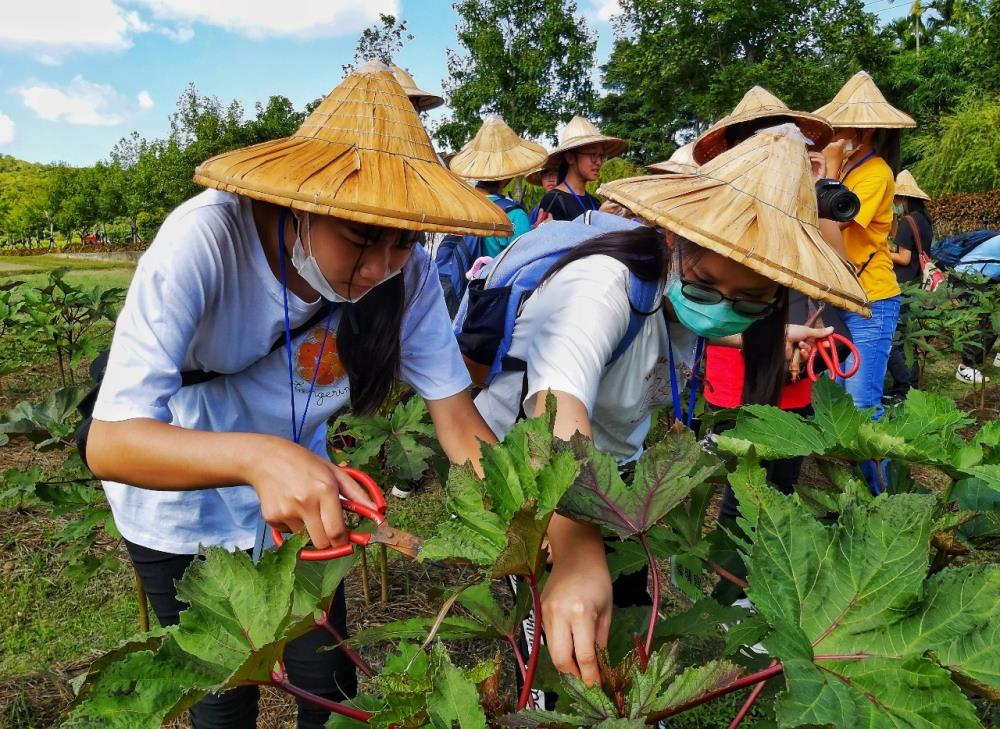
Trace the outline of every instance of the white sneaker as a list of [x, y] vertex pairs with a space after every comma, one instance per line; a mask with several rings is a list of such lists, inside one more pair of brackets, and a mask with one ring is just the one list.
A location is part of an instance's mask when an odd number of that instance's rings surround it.
[[993, 361], [993, 366], [996, 367], [1000, 367], [1000, 352], [998, 352], [995, 357]]
[[990, 378], [975, 368], [960, 364], [957, 368], [955, 377], [958, 381], [969, 384], [979, 385], [990, 381]]
[[405, 499], [412, 495], [413, 491], [411, 490], [404, 489], [394, 485], [390, 491], [390, 494], [395, 497], [401, 499]]

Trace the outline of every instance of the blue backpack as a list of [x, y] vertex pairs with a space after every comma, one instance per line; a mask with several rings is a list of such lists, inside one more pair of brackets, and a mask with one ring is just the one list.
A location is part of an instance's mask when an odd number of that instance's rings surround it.
[[[464, 236], [449, 234], [443, 238], [435, 253], [435, 260], [449, 315], [454, 316], [468, 286], [466, 274], [471, 268], [476, 259], [483, 255], [483, 239], [479, 236], [468, 235]], [[502, 197], [493, 203], [506, 213], [522, 206], [518, 203], [506, 197]]]
[[[517, 317], [524, 303], [538, 285], [543, 276], [565, 255], [579, 244], [607, 232], [632, 230], [642, 225], [608, 213], [589, 211], [573, 221], [556, 221], [547, 223], [515, 239], [489, 266], [485, 267], [469, 285], [454, 321], [454, 330], [474, 383], [479, 387], [486, 387], [501, 371], [526, 371], [526, 362], [506, 355], [510, 348]], [[659, 287], [659, 281], [643, 281], [632, 274], [629, 293], [632, 311], [627, 331], [607, 364], [615, 362], [636, 338], [644, 323], [648, 312], [654, 308]]]
[[933, 244], [930, 253], [935, 262], [942, 266], [953, 268], [960, 263], [963, 258], [982, 243], [994, 237], [1000, 235], [1000, 231], [984, 229], [946, 237]]

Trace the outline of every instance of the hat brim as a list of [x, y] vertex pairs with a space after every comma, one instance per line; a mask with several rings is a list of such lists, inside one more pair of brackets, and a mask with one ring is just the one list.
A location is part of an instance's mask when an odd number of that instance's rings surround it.
[[897, 186], [893, 192], [897, 196], [907, 197], [929, 201], [931, 197], [921, 190], [908, 187], [903, 187]]
[[440, 164], [437, 159], [427, 160], [308, 137], [292, 136], [217, 155], [197, 167], [194, 177], [196, 183], [286, 207], [381, 226], [417, 231], [485, 235], [508, 235], [513, 232], [511, 222], [502, 211]]
[[663, 161], [647, 165], [646, 169], [652, 174], [689, 174], [697, 172], [697, 166], [693, 164], [687, 164], [674, 161], [668, 159]]
[[443, 106], [445, 102], [442, 97], [417, 89], [404, 89], [414, 106], [419, 112], [425, 112]]
[[584, 147], [597, 144], [601, 145], [607, 158], [617, 157], [627, 151], [629, 144], [625, 139], [603, 135], [593, 135], [582, 137], [577, 137], [553, 150], [550, 154], [545, 166], [559, 166], [565, 153]]
[[[726, 184], [701, 174], [636, 177], [613, 181], [601, 186], [598, 193], [626, 207], [634, 213], [689, 240], [693, 243], [731, 259], [784, 286], [792, 288], [811, 298], [867, 317], [871, 316], [868, 300], [851, 264], [841, 259], [825, 241], [817, 228], [786, 216], [781, 210], [767, 213], [781, 215], [793, 240], [783, 241], [784, 245], [804, 246], [803, 251], [815, 252], [812, 269], [826, 268], [838, 284], [836, 288], [813, 273], [785, 265], [778, 251], [768, 253], [738, 245], [702, 223], [714, 220], [710, 187]], [[687, 193], [675, 197], [674, 187]], [[738, 191], [730, 187], [730, 194], [740, 195]], [[733, 235], [740, 235], [746, 231], [733, 230]]]
[[704, 164], [728, 149], [726, 131], [729, 127], [745, 122], [772, 118], [789, 117], [793, 119], [804, 135], [812, 141], [812, 151], [819, 151], [828, 145], [834, 136], [834, 130], [828, 121], [819, 115], [787, 109], [776, 109], [763, 112], [757, 111], [726, 117], [715, 124], [697, 139], [692, 150], [692, 155], [698, 165]]

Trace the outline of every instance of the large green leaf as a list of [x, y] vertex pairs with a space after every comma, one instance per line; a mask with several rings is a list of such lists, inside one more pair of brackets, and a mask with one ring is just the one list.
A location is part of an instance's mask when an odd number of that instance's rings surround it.
[[[775, 631], [763, 641], [773, 656], [783, 660], [787, 689], [777, 712], [783, 727], [805, 723], [841, 726], [978, 726], [971, 706], [946, 672], [925, 656], [952, 655], [951, 670], [989, 684], [989, 669], [981, 671], [989, 642], [997, 637], [985, 629], [1000, 618], [1000, 568], [981, 566], [946, 571], [927, 579], [929, 544], [936, 503], [933, 496], [913, 495], [883, 496], [868, 503], [848, 502], [837, 524], [826, 526], [813, 519], [797, 497], [787, 497], [750, 479], [733, 483], [741, 504], [750, 504], [741, 523], [751, 543], [743, 546], [748, 572], [748, 597]], [[965, 656], [971, 661], [967, 670], [959, 660]]]
[[630, 484], [625, 484], [618, 472], [618, 466], [614, 459], [596, 449], [590, 440], [578, 435], [574, 440], [574, 448], [587, 458], [575, 483], [564, 495], [559, 505], [560, 511], [573, 518], [598, 524], [615, 532], [620, 538], [625, 539], [650, 530], [693, 491], [721, 468], [721, 462], [705, 454], [691, 430], [671, 431], [663, 441], [646, 450], [636, 465], [634, 476]]
[[209, 548], [202, 559], [195, 559], [178, 584], [178, 598], [190, 604], [181, 614], [179, 624], [167, 631], [156, 631], [146, 639], [133, 641], [113, 652], [87, 679], [80, 693], [79, 702], [71, 714], [71, 726], [105, 726], [103, 717], [119, 712], [123, 717], [144, 717], [130, 724], [125, 720], [113, 726], [158, 726], [210, 692], [221, 691], [238, 685], [268, 681], [288, 642], [314, 628], [313, 614], [326, 608], [351, 560], [342, 565], [331, 563], [306, 567], [296, 558], [307, 538], [295, 535], [276, 551], [266, 551], [256, 566], [245, 553]]
[[462, 671], [453, 665], [442, 645], [436, 644], [432, 653], [434, 672], [431, 683], [431, 691], [427, 698], [427, 711], [431, 725], [439, 729], [487, 729], [486, 717], [479, 702], [479, 695], [475, 683]]
[[452, 467], [446, 487], [449, 509], [455, 517], [439, 525], [434, 535], [425, 541], [419, 558], [423, 560], [462, 560], [485, 567], [493, 577], [534, 574], [542, 565], [544, 536], [556, 505], [576, 478], [579, 468], [576, 458], [568, 449], [559, 449], [551, 431], [554, 414], [554, 402], [551, 398], [546, 416], [522, 421], [515, 425], [500, 444], [481, 446], [484, 477], [479, 480], [469, 465]]

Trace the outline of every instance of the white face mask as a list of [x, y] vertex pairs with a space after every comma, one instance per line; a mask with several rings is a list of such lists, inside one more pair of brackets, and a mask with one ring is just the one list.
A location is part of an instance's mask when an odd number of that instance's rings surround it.
[[[321, 270], [312, 252], [311, 239], [311, 214], [306, 213], [306, 235], [309, 250], [307, 254], [302, 242], [301, 234], [297, 233], [293, 246], [291, 258], [292, 264], [298, 273], [322, 298], [335, 303], [354, 303], [358, 301], [373, 289], [369, 289], [352, 298], [344, 297], [335, 291]], [[399, 269], [378, 283], [381, 283], [399, 274]]]

